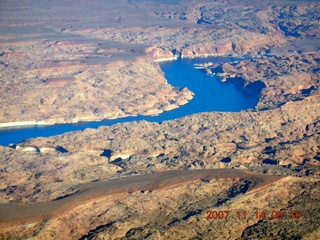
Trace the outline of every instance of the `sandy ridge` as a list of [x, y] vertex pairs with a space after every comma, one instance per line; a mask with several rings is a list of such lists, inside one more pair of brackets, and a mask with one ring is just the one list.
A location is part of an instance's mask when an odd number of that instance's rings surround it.
[[196, 181], [215, 179], [247, 179], [252, 183], [249, 187], [249, 190], [263, 186], [282, 178], [279, 176], [275, 176], [251, 173], [243, 170], [225, 169], [207, 169], [205, 170], [196, 170], [184, 171], [180, 170], [172, 171], [168, 171], [151, 174], [133, 176], [117, 179], [113, 179], [105, 181], [93, 182], [84, 186], [76, 193], [54, 201], [25, 204], [10, 203], [0, 204], [0, 226], [4, 226], [22, 224], [34, 221], [40, 221], [53, 218], [63, 214], [75, 207], [90, 201], [113, 195], [122, 194], [129, 194], [138, 191], [153, 191], [163, 189], [181, 184], [187, 184], [191, 182]]

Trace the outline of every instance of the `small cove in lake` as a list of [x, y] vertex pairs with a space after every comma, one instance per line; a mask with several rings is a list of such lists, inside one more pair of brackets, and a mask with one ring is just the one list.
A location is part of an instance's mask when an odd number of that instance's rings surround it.
[[28, 126], [0, 129], [0, 145], [6, 146], [11, 143], [17, 143], [28, 138], [43, 137], [52, 136], [68, 132], [82, 130], [89, 128], [96, 128], [100, 126], [110, 126], [117, 123], [129, 122], [143, 120], [154, 122], [161, 122], [174, 119], [201, 112], [211, 112], [215, 111], [222, 112], [237, 112], [255, 107], [259, 99], [244, 92], [231, 83], [223, 83], [216, 77], [209, 76], [200, 70], [194, 69], [193, 65], [201, 63], [211, 62], [215, 63], [230, 62], [244, 59], [237, 59], [229, 57], [212, 57], [208, 58], [184, 59], [179, 59], [175, 61], [161, 62], [160, 65], [169, 84], [173, 86], [181, 88], [186, 87], [194, 93], [194, 98], [184, 105], [176, 109], [170, 111], [164, 112], [157, 116], [144, 116], [128, 117], [109, 120], [108, 119], [94, 122], [83, 122], [75, 123], [38, 126]]

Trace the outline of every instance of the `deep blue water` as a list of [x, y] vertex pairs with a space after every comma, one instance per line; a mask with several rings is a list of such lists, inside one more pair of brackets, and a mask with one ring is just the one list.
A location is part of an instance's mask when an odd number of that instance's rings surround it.
[[228, 58], [214, 57], [216, 58], [194, 59], [180, 59], [176, 61], [164, 62], [160, 64], [166, 78], [170, 84], [176, 87], [186, 87], [196, 94], [193, 99], [188, 103], [176, 109], [163, 113], [158, 116], [142, 116], [122, 118], [111, 120], [105, 120], [97, 122], [85, 122], [73, 124], [59, 124], [48, 126], [34, 126], [5, 129], [0, 130], [0, 145], [7, 145], [11, 143], [17, 143], [28, 138], [51, 136], [77, 130], [82, 130], [86, 128], [96, 128], [100, 126], [109, 126], [118, 123], [128, 122], [140, 120], [146, 120], [152, 122], [160, 122], [177, 118], [196, 113], [216, 111], [225, 112], [235, 112], [255, 107], [259, 98], [246, 94], [230, 83], [222, 83], [215, 77], [206, 75], [203, 71], [194, 69], [192, 64], [199, 63], [204, 63], [209, 61], [214, 62], [225, 62], [237, 60], [233, 58]]

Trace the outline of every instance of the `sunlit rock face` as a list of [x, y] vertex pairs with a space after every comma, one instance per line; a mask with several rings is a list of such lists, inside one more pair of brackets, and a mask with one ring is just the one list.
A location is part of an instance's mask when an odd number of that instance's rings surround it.
[[[79, 1], [75, 4], [71, 2], [45, 1], [38, 2], [27, 0], [22, 3], [15, 1], [2, 1], [0, 7], [0, 127], [15, 127], [116, 118], [132, 115], [154, 115], [186, 104], [194, 95], [186, 88], [178, 90], [168, 84], [157, 62], [176, 59], [224, 55], [246, 57], [244, 61], [221, 64], [207, 64], [199, 69], [212, 75], [218, 68], [221, 81], [234, 84], [246, 92], [260, 97], [256, 109], [234, 113], [203, 113], [161, 123], [142, 121], [84, 130], [46, 138], [29, 139], [15, 145], [0, 148], [0, 239], [118, 239], [220, 239], [320, 239], [319, 222], [320, 211], [319, 170], [320, 161], [319, 136], [319, 20], [320, 6], [317, 1], [190, 1], [139, 1]], [[210, 219], [210, 211], [222, 214], [222, 219]], [[212, 175], [202, 172], [214, 169]]]

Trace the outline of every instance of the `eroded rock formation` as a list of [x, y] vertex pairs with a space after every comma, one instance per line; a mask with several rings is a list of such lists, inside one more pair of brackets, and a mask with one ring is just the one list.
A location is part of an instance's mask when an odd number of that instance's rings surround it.
[[[319, 3], [315, 1], [190, 1], [126, 1], [97, 1], [61, 4], [54, 1], [35, 2], [27, 0], [22, 3], [7, 1], [0, 5], [1, 42], [0, 61], [0, 126], [86, 121], [140, 114], [151, 115], [177, 107], [192, 99], [192, 93], [186, 89], [177, 90], [167, 83], [156, 61], [171, 60], [180, 57], [194, 57], [224, 55], [249, 57], [253, 59], [219, 65], [207, 64], [205, 70], [237, 85], [251, 94], [261, 96], [256, 109], [234, 113], [203, 113], [161, 123], [153, 123], [142, 121], [84, 130], [46, 138], [29, 139], [18, 144], [0, 148], [0, 238], [59, 239], [73, 238], [90, 239], [162, 239], [189, 239], [202, 238], [246, 239], [251, 238], [320, 239], [319, 222], [319, 163], [320, 159], [319, 140]], [[220, 177], [195, 174], [194, 169], [218, 172]], [[224, 214], [222, 219], [210, 218], [208, 211]], [[247, 169], [245, 174], [231, 174], [229, 169]], [[186, 175], [172, 174], [169, 170], [180, 170]], [[157, 176], [155, 183], [149, 176]]]
[[319, 86], [319, 80], [320, 74], [319, 67], [320, 57], [319, 53], [313, 53], [305, 55], [297, 54], [287, 54], [280, 56], [273, 56], [263, 59], [244, 60], [239, 62], [220, 64], [204, 64], [200, 66], [210, 75], [216, 75], [220, 77], [221, 81], [226, 82], [226, 81], [231, 82], [250, 94], [259, 96], [260, 98], [257, 108], [260, 109], [270, 109], [281, 105], [289, 101], [297, 101], [313, 93], [318, 96]]

